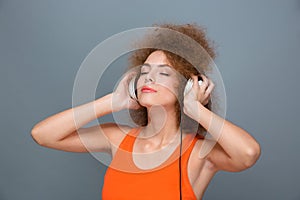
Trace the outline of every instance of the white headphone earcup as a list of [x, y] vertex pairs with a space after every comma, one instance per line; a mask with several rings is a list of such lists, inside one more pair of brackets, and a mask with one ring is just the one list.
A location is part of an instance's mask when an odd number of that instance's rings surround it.
[[[193, 79], [190, 78], [187, 82], [184, 90], [184, 96], [190, 91], [193, 85]], [[201, 85], [203, 81], [201, 80], [198, 81], [199, 87]]]
[[192, 79], [189, 79], [186, 84], [184, 91], [184, 96], [189, 92], [192, 87], [193, 83]]
[[135, 92], [136, 88], [135, 90], [135, 77], [133, 77], [130, 81], [128, 86], [129, 92], [130, 97], [133, 99], [137, 100], [137, 98]]
[[199, 87], [201, 85], [203, 81], [201, 80], [198, 81]]

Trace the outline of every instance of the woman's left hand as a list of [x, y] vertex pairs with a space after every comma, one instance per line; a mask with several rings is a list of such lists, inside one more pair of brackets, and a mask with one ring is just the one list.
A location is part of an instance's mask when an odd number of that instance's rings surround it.
[[201, 75], [203, 81], [201, 85], [198, 84], [198, 77], [194, 75], [192, 77], [193, 81], [193, 85], [191, 90], [184, 96], [184, 110], [183, 108], [184, 113], [195, 120], [199, 119], [199, 111], [198, 107], [199, 101], [202, 105], [206, 105], [209, 101], [211, 97], [211, 93], [214, 87], [214, 83], [212, 81], [202, 74]]

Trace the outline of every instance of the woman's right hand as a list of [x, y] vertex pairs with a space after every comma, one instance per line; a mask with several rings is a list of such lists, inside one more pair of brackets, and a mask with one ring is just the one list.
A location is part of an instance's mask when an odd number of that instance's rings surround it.
[[113, 112], [120, 111], [124, 109], [137, 109], [141, 107], [139, 103], [135, 100], [130, 97], [129, 92], [129, 83], [131, 79], [135, 76], [136, 76], [136, 72], [128, 72], [128, 73], [124, 75], [114, 92], [112, 94], [112, 106]]

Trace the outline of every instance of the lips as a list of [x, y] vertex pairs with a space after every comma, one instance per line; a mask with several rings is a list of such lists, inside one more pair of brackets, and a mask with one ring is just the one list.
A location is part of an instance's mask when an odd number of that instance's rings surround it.
[[157, 91], [150, 87], [146, 86], [142, 87], [141, 91], [145, 93], [157, 92]]

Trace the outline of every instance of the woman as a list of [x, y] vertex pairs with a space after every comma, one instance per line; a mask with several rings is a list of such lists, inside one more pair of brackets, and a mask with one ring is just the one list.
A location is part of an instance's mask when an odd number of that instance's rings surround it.
[[[106, 199], [202, 199], [205, 191], [213, 176], [220, 170], [235, 172], [244, 170], [254, 165], [260, 155], [260, 147], [256, 140], [246, 131], [230, 122], [223, 119], [211, 111], [211, 93], [214, 87], [213, 82], [205, 76], [205, 71], [203, 67], [201, 75], [191, 64], [174, 53], [159, 49], [142, 49], [131, 56], [131, 66], [140, 66], [133, 69], [136, 82], [136, 99], [131, 98], [128, 83], [133, 77], [133, 73], [127, 73], [121, 81], [115, 91], [92, 102], [56, 114], [38, 123], [32, 130], [32, 136], [37, 143], [43, 146], [71, 152], [105, 152], [111, 155], [113, 159], [105, 175], [102, 198]], [[89, 106], [94, 106], [97, 117], [125, 109], [130, 109], [134, 122], [140, 126], [135, 128], [114, 123], [107, 123], [92, 127], [77, 129], [74, 123], [73, 111], [81, 114], [81, 119], [76, 121], [77, 127], [81, 127], [94, 119], [94, 113], [87, 112]], [[158, 26], [183, 33], [194, 39], [214, 58], [215, 54], [212, 47], [206, 38], [203, 29], [195, 24], [178, 25], [170, 24], [163, 24]], [[204, 140], [203, 134], [205, 130], [218, 139], [212, 150], [203, 157], [199, 157], [199, 153]], [[200, 127], [194, 132], [187, 132], [184, 123], [188, 123], [188, 117]], [[188, 78], [192, 78], [193, 82], [192, 88], [187, 94], [183, 95], [184, 86]], [[210, 125], [212, 121], [222, 122], [224, 126], [220, 130]], [[202, 78], [202, 84], [198, 84], [198, 76]], [[89, 149], [84, 145], [82, 141], [89, 145]], [[168, 41], [173, 39], [168, 36]]]

